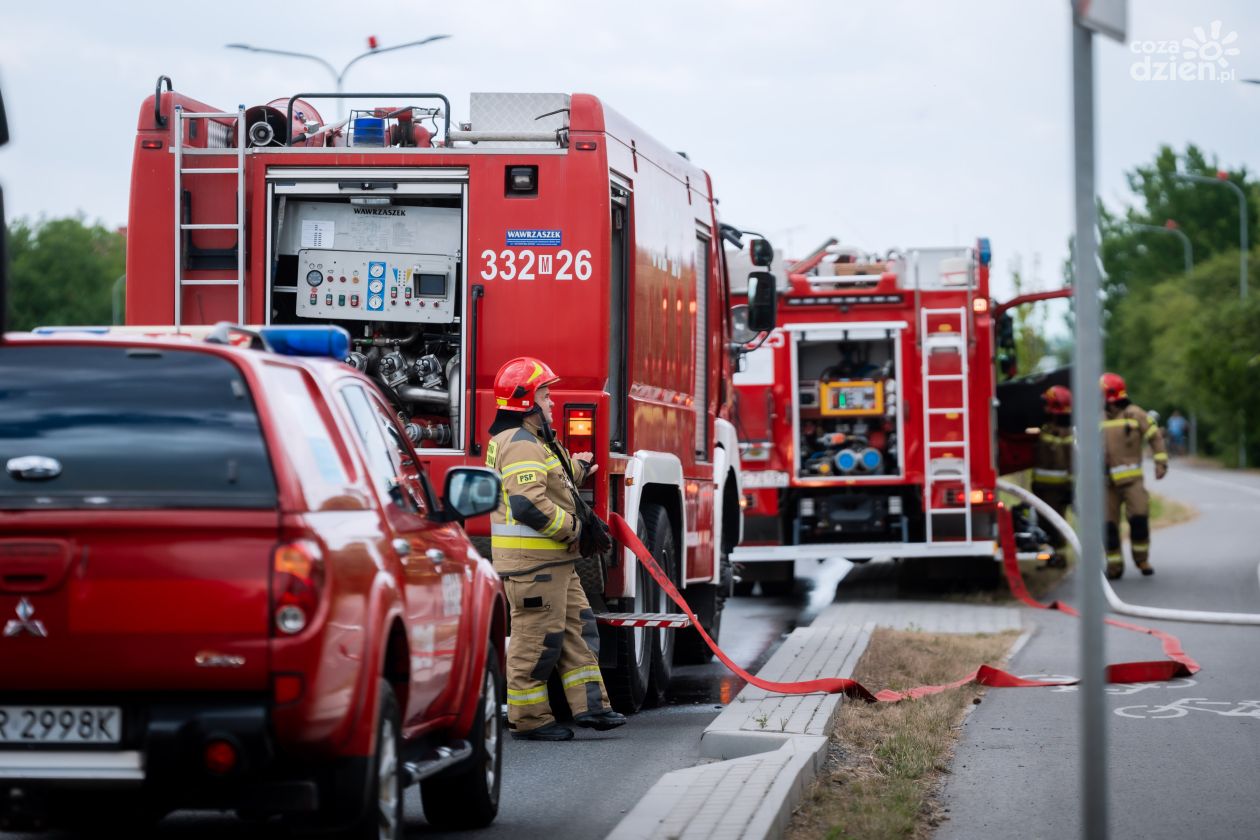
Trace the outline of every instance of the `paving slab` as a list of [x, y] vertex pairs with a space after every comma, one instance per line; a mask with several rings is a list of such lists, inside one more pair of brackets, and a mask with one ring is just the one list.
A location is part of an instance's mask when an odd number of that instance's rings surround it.
[[[700, 756], [718, 760], [665, 774], [609, 834], [609, 840], [763, 840], [781, 837], [798, 802], [824, 762], [831, 732], [844, 695], [780, 695], [747, 685], [702, 734]], [[1025, 628], [1025, 617], [1021, 608], [933, 602], [865, 601], [833, 604], [822, 611], [810, 626], [793, 631], [757, 675], [773, 681], [800, 681], [827, 677], [850, 677], [876, 626], [939, 633], [986, 633]]]

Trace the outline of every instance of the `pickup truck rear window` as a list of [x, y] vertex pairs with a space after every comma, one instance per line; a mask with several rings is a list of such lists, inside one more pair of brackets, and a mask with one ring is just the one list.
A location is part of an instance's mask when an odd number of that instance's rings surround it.
[[206, 353], [144, 347], [57, 345], [0, 347], [0, 465], [0, 509], [117, 508], [278, 508], [276, 485], [253, 399], [241, 372], [229, 360]]

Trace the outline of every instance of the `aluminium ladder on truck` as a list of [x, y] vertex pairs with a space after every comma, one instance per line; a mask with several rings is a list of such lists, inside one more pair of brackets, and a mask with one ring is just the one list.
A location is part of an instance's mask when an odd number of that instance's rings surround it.
[[[174, 155], [174, 305], [173, 323], [178, 329], [182, 324], [183, 289], [187, 286], [235, 286], [237, 291], [237, 323], [245, 324], [245, 168], [246, 132], [245, 107], [239, 104], [237, 112], [185, 112], [182, 106], [176, 104], [173, 110], [172, 150]], [[187, 209], [184, 199], [183, 179], [185, 175], [228, 175], [236, 175], [237, 210], [235, 222], [193, 223], [185, 221], [184, 214]], [[185, 277], [184, 236], [198, 230], [236, 230], [236, 273], [234, 277], [191, 279]], [[236, 165], [225, 167], [184, 167], [184, 156], [225, 155], [230, 146], [184, 147], [186, 122], [190, 136], [199, 124], [205, 124], [208, 143], [210, 125], [225, 119], [235, 119]]]
[[[923, 397], [924, 505], [927, 544], [948, 542], [934, 537], [935, 519], [944, 516], [963, 516], [965, 542], [972, 542], [971, 456], [969, 404], [968, 326], [970, 321], [968, 307], [922, 308], [919, 312], [919, 333], [921, 342], [922, 388]], [[950, 504], [948, 495], [943, 496], [939, 505], [934, 504], [936, 485], [947, 484], [962, 484], [962, 507]], [[956, 429], [955, 435], [941, 434]], [[939, 372], [940, 367], [948, 368], [947, 372]], [[933, 361], [945, 362], [934, 366]]]

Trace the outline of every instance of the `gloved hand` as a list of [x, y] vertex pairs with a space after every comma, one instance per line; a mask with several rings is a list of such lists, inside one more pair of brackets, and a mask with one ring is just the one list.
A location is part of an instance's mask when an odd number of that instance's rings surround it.
[[579, 552], [582, 557], [593, 557], [608, 551], [612, 545], [611, 535], [606, 524], [592, 513], [587, 517], [583, 518], [578, 540]]
[[1157, 480], [1163, 479], [1166, 475], [1168, 471], [1168, 463], [1165, 461], [1155, 461], [1155, 476]]

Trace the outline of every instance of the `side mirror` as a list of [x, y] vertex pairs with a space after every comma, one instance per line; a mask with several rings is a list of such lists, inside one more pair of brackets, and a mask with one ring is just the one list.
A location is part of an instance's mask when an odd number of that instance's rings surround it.
[[730, 307], [730, 320], [732, 332], [731, 338], [735, 347], [740, 347], [754, 340], [758, 333], [748, 327], [749, 306], [745, 304], [740, 304]]
[[501, 484], [499, 475], [495, 471], [480, 467], [457, 467], [449, 470], [446, 475], [442, 506], [459, 518], [464, 519], [492, 512], [498, 508], [500, 500]]
[[776, 325], [777, 290], [775, 277], [772, 273], [763, 271], [749, 273], [747, 293], [749, 306], [747, 323], [748, 329], [757, 333], [773, 330]]
[[771, 244], [767, 240], [759, 238], [750, 239], [749, 246], [749, 254], [751, 263], [755, 266], [762, 267], [768, 267], [772, 265], [774, 254], [774, 250]]

